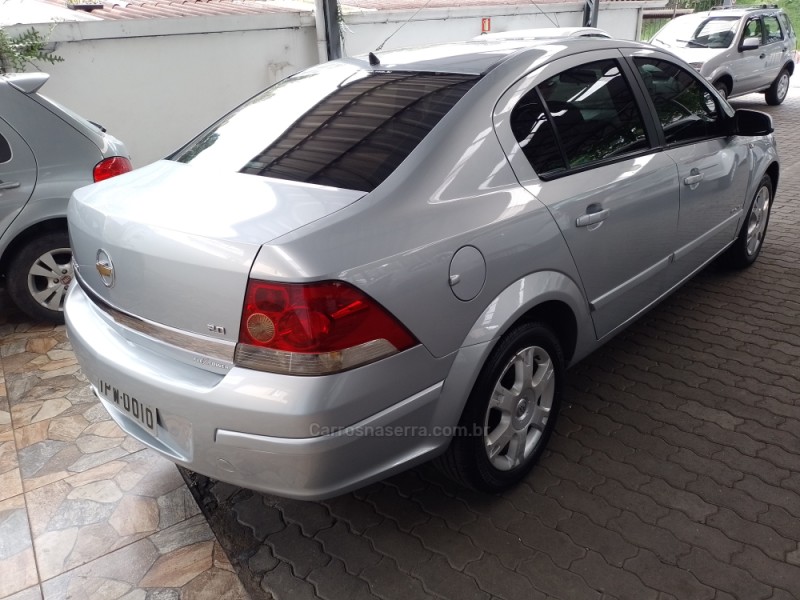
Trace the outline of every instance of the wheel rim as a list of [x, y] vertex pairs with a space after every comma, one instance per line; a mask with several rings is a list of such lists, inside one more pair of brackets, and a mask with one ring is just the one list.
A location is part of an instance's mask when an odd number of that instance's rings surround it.
[[555, 395], [555, 370], [550, 356], [542, 347], [532, 346], [522, 350], [512, 357], [495, 384], [485, 418], [484, 445], [490, 463], [499, 470], [508, 471], [521, 465], [531, 458], [542, 439], [546, 425], [549, 419]]
[[788, 91], [789, 85], [789, 75], [785, 72], [781, 74], [781, 75], [778, 81], [777, 90], [777, 97], [782, 101], [786, 95]]
[[747, 226], [746, 251], [748, 256], [752, 256], [757, 253], [762, 243], [766, 227], [770, 204], [770, 193], [767, 187], [763, 186], [759, 190], [754, 201], [750, 214]]
[[722, 97], [727, 100], [728, 93], [727, 91], [727, 87], [724, 85], [720, 84], [716, 86], [715, 86], [717, 90]]
[[66, 292], [74, 276], [71, 260], [72, 256], [71, 248], [57, 248], [42, 254], [33, 264], [28, 273], [28, 289], [33, 299], [41, 306], [49, 310], [56, 311], [62, 311]]

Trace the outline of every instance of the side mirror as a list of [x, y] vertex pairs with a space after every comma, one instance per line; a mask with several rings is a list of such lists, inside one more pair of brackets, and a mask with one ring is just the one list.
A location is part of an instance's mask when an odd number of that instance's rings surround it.
[[741, 48], [742, 51], [749, 50], [758, 49], [761, 44], [759, 38], [747, 38], [742, 41]]
[[744, 136], [761, 136], [771, 134], [774, 130], [773, 124], [771, 116], [765, 113], [753, 110], [745, 109], [738, 109], [730, 121], [730, 134]]

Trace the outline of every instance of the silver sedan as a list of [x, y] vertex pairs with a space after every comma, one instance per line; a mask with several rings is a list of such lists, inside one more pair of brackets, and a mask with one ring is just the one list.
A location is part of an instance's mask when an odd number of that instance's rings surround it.
[[567, 368], [604, 343], [715, 258], [741, 268], [754, 262], [762, 246], [780, 173], [770, 118], [759, 112], [732, 109], [692, 68], [666, 52], [632, 42], [598, 39], [482, 40], [333, 61], [294, 75], [248, 101], [167, 159], [75, 193], [68, 209], [78, 284], [70, 289], [66, 309], [70, 339], [93, 390], [124, 430], [183, 466], [218, 479], [285, 496], [310, 499], [336, 495], [435, 457], [446, 474], [473, 488], [498, 492], [525, 477], [542, 451], [554, 426]]

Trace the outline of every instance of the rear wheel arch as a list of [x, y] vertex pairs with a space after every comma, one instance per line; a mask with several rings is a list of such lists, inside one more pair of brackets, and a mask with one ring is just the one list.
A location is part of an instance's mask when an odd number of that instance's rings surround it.
[[461, 347], [456, 353], [444, 382], [435, 417], [436, 423], [448, 427], [456, 425], [460, 419], [467, 401], [483, 368], [495, 347], [499, 345], [508, 332], [525, 323], [541, 323], [552, 330], [563, 350], [565, 364], [569, 365], [589, 352], [597, 343], [587, 303], [580, 287], [574, 280], [562, 273], [546, 271], [529, 275], [509, 286], [488, 304], [473, 326]]
[[21, 248], [28, 244], [32, 240], [46, 234], [64, 231], [68, 231], [67, 219], [64, 217], [52, 218], [34, 224], [17, 234], [11, 242], [4, 249], [0, 258], [0, 273], [6, 274], [8, 269], [9, 263], [13, 257], [17, 255]]

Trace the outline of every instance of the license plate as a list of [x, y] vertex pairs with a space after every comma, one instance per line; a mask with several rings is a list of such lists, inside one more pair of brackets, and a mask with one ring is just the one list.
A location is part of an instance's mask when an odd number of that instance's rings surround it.
[[153, 408], [129, 394], [122, 391], [118, 388], [101, 379], [97, 388], [100, 395], [107, 401], [113, 404], [116, 408], [125, 413], [154, 436], [157, 437], [157, 410]]

